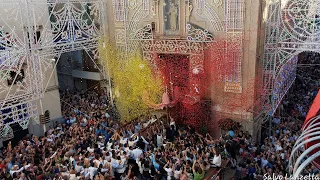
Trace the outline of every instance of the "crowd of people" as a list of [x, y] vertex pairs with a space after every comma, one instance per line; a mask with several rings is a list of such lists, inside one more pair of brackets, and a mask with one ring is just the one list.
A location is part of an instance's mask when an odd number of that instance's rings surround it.
[[[273, 134], [264, 139], [261, 143], [253, 143], [250, 134], [242, 130], [236, 131], [230, 130], [218, 139], [214, 139], [208, 134], [199, 134], [193, 128], [183, 125], [179, 125], [165, 117], [159, 117], [149, 114], [138, 118], [127, 123], [121, 123], [115, 120], [108, 98], [107, 93], [104, 89], [101, 93], [90, 91], [73, 92], [69, 91], [62, 93], [61, 101], [62, 105], [63, 121], [50, 128], [41, 138], [33, 135], [23, 138], [14, 148], [10, 143], [0, 154], [0, 179], [32, 179], [68, 179], [72, 180], [79, 179], [90, 179], [101, 180], [108, 179], [125, 180], [134, 179], [203, 180], [207, 172], [217, 169], [217, 172], [225, 161], [228, 167], [235, 169], [234, 179], [258, 179], [268, 175], [285, 175], [291, 173], [288, 164], [290, 155], [295, 142], [300, 133], [302, 123], [298, 124], [288, 118], [280, 121], [274, 121]], [[310, 164], [304, 173], [317, 175], [320, 171]], [[289, 108], [293, 105], [284, 102], [285, 108]]]
[[318, 75], [320, 72], [319, 66], [320, 62], [320, 57], [318, 53], [306, 52], [299, 56], [298, 66], [296, 72], [296, 77], [295, 81], [287, 94], [284, 98], [283, 102], [280, 107], [278, 115], [282, 117], [289, 118], [292, 120], [296, 119], [302, 121], [304, 121], [307, 113], [313, 101], [316, 96], [320, 86], [319, 76]]
[[[282, 168], [287, 168], [287, 172], [288, 174], [290, 169], [288, 166], [289, 157], [290, 155], [296, 139], [301, 133], [301, 129], [304, 122], [309, 109], [313, 102], [319, 90], [320, 82], [318, 76], [316, 75], [320, 73], [319, 67], [317, 68], [320, 63], [320, 58], [319, 54], [311, 52], [306, 52], [299, 55], [298, 66], [296, 72], [296, 77], [295, 81], [289, 91], [285, 96], [277, 111], [275, 112], [275, 116], [272, 123], [272, 131], [274, 135], [271, 138], [267, 137], [265, 141], [279, 141], [275, 144], [275, 148], [280, 148], [280, 151], [274, 151], [275, 156], [281, 156], [285, 155], [285, 161], [286, 163], [282, 165]], [[311, 163], [304, 171], [305, 174], [312, 174], [314, 175], [319, 173], [319, 170], [314, 166]], [[288, 152], [286, 156], [286, 152]]]
[[93, 92], [65, 92], [61, 98], [64, 117], [63, 122], [59, 123], [54, 127], [50, 127], [43, 137], [32, 136], [23, 138], [14, 148], [10, 143], [1, 153], [0, 166], [1, 170], [0, 178], [5, 179], [118, 179], [202, 179], [207, 171], [212, 167], [221, 167], [221, 156], [215, 147], [213, 139], [208, 135], [202, 136], [189, 127], [179, 127], [172, 121], [154, 116], [144, 116], [125, 124], [121, 124], [113, 119], [108, 111], [108, 100], [105, 92], [99, 94]]

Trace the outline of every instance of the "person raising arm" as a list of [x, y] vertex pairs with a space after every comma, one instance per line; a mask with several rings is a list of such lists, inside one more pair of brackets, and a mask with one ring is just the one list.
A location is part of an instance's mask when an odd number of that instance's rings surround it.
[[194, 180], [203, 180], [205, 173], [202, 166], [198, 164], [200, 163], [196, 160], [197, 161], [194, 161], [192, 168], [194, 176]]

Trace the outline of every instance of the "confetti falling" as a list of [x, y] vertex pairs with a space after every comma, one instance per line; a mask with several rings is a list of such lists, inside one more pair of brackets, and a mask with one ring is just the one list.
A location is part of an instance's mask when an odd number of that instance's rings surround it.
[[119, 53], [115, 47], [110, 44], [112, 43], [104, 43], [108, 40], [104, 40], [100, 45], [99, 50], [102, 58], [102, 62], [109, 72], [112, 81], [113, 87], [113, 92], [115, 96], [115, 103], [121, 117], [121, 121], [129, 121], [134, 119], [149, 112], [151, 108], [148, 104], [148, 102], [144, 100], [146, 95], [149, 102], [160, 103], [162, 94], [164, 92], [161, 79], [155, 76], [150, 65], [148, 61], [142, 59], [142, 57], [137, 55], [132, 55], [128, 60], [118, 59], [120, 51]]

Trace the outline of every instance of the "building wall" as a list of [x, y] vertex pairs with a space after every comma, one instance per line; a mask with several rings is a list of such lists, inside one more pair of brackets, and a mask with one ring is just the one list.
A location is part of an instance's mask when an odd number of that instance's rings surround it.
[[[170, 39], [179, 38], [186, 39], [186, 23], [191, 23], [197, 25], [213, 34], [216, 40], [222, 39], [226, 37], [226, 33], [223, 29], [225, 25], [225, 9], [223, 0], [211, 1], [213, 0], [192, 0], [188, 1], [184, 0], [180, 0], [179, 22], [180, 30], [179, 35], [173, 36], [164, 36], [163, 26], [164, 22], [163, 15], [163, 7], [165, 0], [152, 1], [136, 0], [137, 6], [126, 9], [126, 15], [127, 19], [125, 22], [115, 23], [114, 12], [114, 6], [113, 1], [107, 1], [105, 9], [106, 25], [109, 37], [117, 42], [118, 32], [122, 30], [126, 33], [131, 33], [136, 30], [140, 29], [155, 21], [156, 30], [154, 35], [160, 38], [165, 38]], [[230, 110], [224, 101], [232, 101], [232, 99], [241, 96], [245, 97], [246, 104], [250, 104], [254, 105], [256, 91], [254, 90], [255, 86], [252, 81], [256, 79], [260, 68], [263, 37], [262, 31], [264, 27], [262, 17], [262, 13], [264, 5], [262, 0], [245, 0], [244, 34], [243, 57], [241, 65], [242, 73], [242, 86], [243, 90], [241, 94], [227, 93], [213, 81], [208, 83], [210, 91], [208, 93], [213, 103], [214, 121], [215, 122], [222, 117], [227, 116], [244, 123], [245, 128], [252, 132], [252, 123], [253, 117], [252, 112], [247, 111], [243, 111], [243, 107], [235, 108]], [[61, 117], [59, 94], [57, 76], [55, 71], [48, 85], [48, 90], [42, 99], [42, 103], [38, 102], [38, 109], [42, 112], [48, 109], [51, 113], [51, 118], [57, 118]], [[213, 22], [211, 14], [205, 11], [201, 12], [196, 7], [196, 2], [202, 2], [207, 4], [209, 11], [216, 15], [217, 22]], [[142, 2], [150, 2], [148, 14], [145, 17], [144, 14], [138, 16], [139, 8]], [[50, 25], [45, 23], [49, 15], [45, 15], [35, 21], [35, 26], [41, 25], [46, 26]], [[4, 29], [9, 31], [11, 27], [19, 25], [25, 21], [29, 20], [22, 16], [22, 22], [11, 21], [9, 26]], [[77, 80], [74, 83], [76, 87], [85, 87], [85, 81]], [[52, 69], [49, 69], [45, 75], [45, 87], [51, 75]], [[25, 35], [22, 29], [17, 31], [17, 36], [22, 39]], [[136, 23], [137, 27], [130, 29], [127, 25], [131, 23]], [[216, 72], [210, 72], [213, 80], [217, 76]], [[39, 6], [43, 9], [47, 9], [46, 2]], [[216, 24], [222, 24], [222, 29], [217, 28]], [[0, 99], [5, 98], [4, 93], [0, 95]], [[39, 128], [32, 128], [32, 131], [36, 132]], [[217, 123], [212, 123], [216, 129]], [[64, 84], [68, 84], [69, 80]], [[123, 1], [128, 3], [126, 0]]]
[[[215, 83], [211, 85], [212, 91], [211, 97], [213, 100], [213, 111], [215, 119], [215, 122], [220, 118], [229, 117], [233, 119], [241, 122], [245, 129], [252, 133], [253, 133], [253, 115], [251, 111], [250, 113], [249, 107], [255, 105], [255, 84], [262, 76], [257, 76], [257, 73], [260, 66], [257, 64], [259, 55], [260, 35], [261, 7], [262, 0], [246, 0], [245, 3], [246, 6], [245, 11], [244, 28], [245, 26], [244, 32], [243, 57], [241, 65], [242, 71], [242, 87], [243, 89], [241, 94], [236, 94], [224, 92], [222, 87], [217, 87]], [[226, 103], [226, 101], [234, 101], [232, 100], [240, 101], [244, 101], [240, 105], [242, 104], [244, 106], [235, 107], [231, 109], [227, 106], [230, 106], [230, 103]], [[247, 105], [248, 110], [244, 110], [242, 107]], [[213, 124], [217, 126], [217, 123]]]
[[[45, 81], [43, 81], [48, 83], [48, 85], [43, 97], [37, 101], [37, 105], [39, 114], [44, 114], [46, 110], [49, 110], [50, 114], [51, 122], [46, 124], [47, 125], [41, 125], [37, 123], [33, 122], [30, 122], [29, 127], [29, 134], [33, 134], [38, 136], [42, 136], [46, 130], [50, 126], [52, 127], [55, 123], [56, 121], [61, 119], [62, 118], [61, 109], [60, 99], [59, 86], [57, 74], [56, 69], [55, 71], [52, 67], [46, 71], [45, 76]], [[53, 71], [53, 75], [50, 79], [50, 76]]]
[[[215, 80], [217, 76], [217, 72], [209, 72], [212, 81], [209, 82], [208, 93], [212, 101], [213, 119], [213, 126], [214, 131], [219, 133], [217, 125], [217, 120], [224, 117], [229, 117], [242, 123], [245, 129], [253, 134], [253, 113], [249, 110], [244, 110], [243, 104], [249, 109], [254, 107], [256, 99], [258, 95], [256, 84], [260, 81], [261, 76], [261, 56], [263, 45], [264, 26], [263, 21], [263, 14], [265, 2], [261, 0], [245, 0], [245, 9], [243, 37], [243, 56], [241, 64], [242, 80], [242, 93], [238, 94], [224, 92], [223, 84], [217, 84]], [[199, 0], [198, 1], [192, 0], [188, 1], [184, 0], [180, 0], [180, 34], [177, 36], [164, 36], [163, 25], [165, 22], [163, 16], [163, 7], [165, 0], [159, 0], [150, 2], [150, 13], [144, 18], [139, 19], [135, 14], [138, 8], [128, 8], [126, 23], [131, 23], [134, 19], [138, 29], [142, 29], [148, 23], [155, 22], [154, 38], [170, 39], [179, 38], [186, 39], [186, 23], [192, 23], [206, 30], [212, 34], [215, 40], [220, 40], [226, 38], [225, 24], [226, 20], [225, 13], [225, 1]], [[114, 10], [109, 8], [115, 4], [108, 2], [108, 17], [110, 24], [115, 23], [114, 29], [109, 25], [110, 37], [114, 37], [117, 42], [117, 32], [121, 29], [125, 29], [127, 33], [131, 29], [125, 28], [124, 24], [114, 22]], [[240, 105], [232, 109], [228, 107], [230, 103], [226, 103], [226, 101], [231, 101], [235, 99], [239, 99], [245, 102]], [[207, 9], [202, 11], [196, 8], [197, 3], [202, 3], [206, 4]], [[142, 0], [135, 1], [138, 5], [142, 3]], [[214, 17], [217, 21], [213, 21]]]

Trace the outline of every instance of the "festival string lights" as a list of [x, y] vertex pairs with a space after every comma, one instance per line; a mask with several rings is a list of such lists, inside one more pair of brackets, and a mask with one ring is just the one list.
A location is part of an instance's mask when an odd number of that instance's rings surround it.
[[217, 119], [226, 118], [234, 118], [239, 120], [243, 119], [247, 119], [254, 110], [253, 109], [260, 105], [258, 96], [262, 93], [261, 84], [261, 80], [260, 76], [249, 79], [242, 83], [242, 93], [234, 93], [225, 91], [225, 83], [229, 82], [227, 77], [231, 75], [239, 73], [235, 67], [235, 61], [231, 61], [234, 59], [232, 55], [227, 55], [225, 50], [228, 45], [227, 43], [232, 43], [224, 39], [217, 39], [216, 41], [210, 44], [205, 52], [205, 67], [206, 67], [205, 71], [210, 72], [209, 79], [209, 86], [212, 91], [216, 95], [219, 100], [219, 106], [223, 111], [223, 112], [218, 109], [216, 113]]

